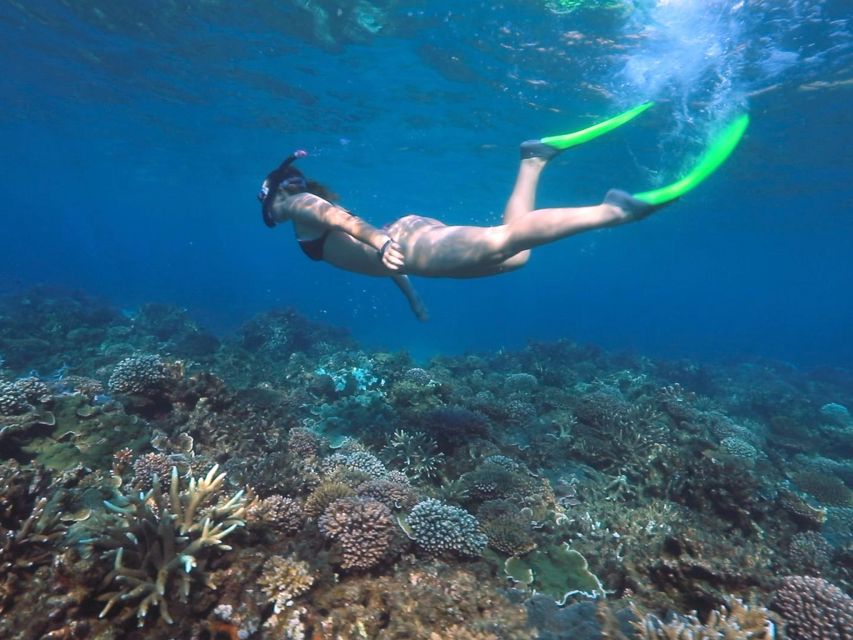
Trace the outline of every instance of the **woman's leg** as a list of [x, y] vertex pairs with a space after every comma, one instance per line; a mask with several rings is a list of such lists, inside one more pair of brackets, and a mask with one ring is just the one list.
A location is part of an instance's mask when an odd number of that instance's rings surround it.
[[580, 232], [642, 220], [670, 203], [651, 205], [621, 190], [611, 189], [606, 195], [602, 204], [588, 207], [541, 209], [514, 217], [512, 223], [503, 225], [506, 233], [506, 250], [510, 255], [527, 250], [533, 247], [552, 242]]
[[509, 224], [519, 217], [534, 211], [536, 192], [540, 175], [546, 164], [546, 160], [539, 158], [528, 158], [521, 161], [514, 188], [506, 204], [503, 216], [503, 224]]
[[[503, 217], [503, 224], [509, 224], [532, 212], [535, 207], [535, 201], [539, 178], [548, 160], [536, 157], [521, 159], [514, 188], [505, 206]], [[530, 249], [520, 251], [505, 260], [497, 272], [504, 272], [517, 269], [525, 265], [530, 257]]]

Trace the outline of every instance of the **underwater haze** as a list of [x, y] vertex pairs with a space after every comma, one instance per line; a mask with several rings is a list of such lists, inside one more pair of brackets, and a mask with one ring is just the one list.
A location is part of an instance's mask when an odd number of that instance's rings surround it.
[[[148, 301], [179, 305], [204, 325], [226, 333], [259, 312], [284, 307], [347, 329], [363, 344], [406, 349], [417, 356], [519, 346], [527, 341], [560, 338], [657, 356], [776, 358], [803, 365], [848, 365], [853, 359], [853, 218], [851, 212], [853, 41], [849, 3], [842, 0], [729, 1], [723, 0], [466, 2], [399, 0], [235, 2], [7, 1], [0, 3], [2, 206], [0, 293], [16, 293], [37, 284], [60, 285], [104, 298], [130, 312]], [[724, 122], [746, 110], [752, 125], [731, 159], [703, 185], [663, 212], [637, 225], [587, 233], [536, 250], [526, 269], [496, 278], [475, 280], [416, 280], [432, 319], [419, 324], [391, 282], [344, 273], [305, 259], [287, 226], [265, 228], [255, 196], [265, 174], [297, 147], [310, 152], [299, 167], [340, 194], [343, 206], [378, 226], [411, 211], [456, 224], [496, 224], [514, 180], [519, 141], [585, 127], [648, 99], [658, 107], [615, 133], [561, 155], [542, 177], [538, 206], [593, 204], [612, 186], [636, 192], [671, 182], [689, 166]]]
[[[850, 0], [253, 0], [0, 0], [0, 155], [0, 640], [853, 640], [853, 99], [853, 17]], [[641, 116], [547, 161], [530, 225], [523, 237], [618, 212], [609, 206], [565, 213], [567, 207], [614, 203], [638, 218], [683, 184], [696, 187], [641, 222], [585, 232], [534, 249], [526, 268], [488, 279], [412, 278], [432, 317], [420, 323], [391, 279], [356, 275], [305, 257], [289, 223], [267, 228], [257, 197], [264, 178], [287, 157], [376, 229], [411, 212], [457, 225], [499, 225], [519, 168], [519, 150], [548, 156], [547, 138], [642, 112]], [[462, 252], [458, 237], [502, 237], [468, 230], [429, 246], [443, 265]], [[519, 203], [542, 164], [535, 157], [523, 163]], [[708, 158], [724, 161], [697, 187]], [[304, 207], [296, 198], [274, 200], [274, 207]]]

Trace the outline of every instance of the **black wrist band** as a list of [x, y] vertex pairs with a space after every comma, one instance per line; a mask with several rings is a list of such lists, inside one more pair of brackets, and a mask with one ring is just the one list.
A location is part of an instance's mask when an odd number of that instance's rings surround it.
[[380, 262], [383, 260], [384, 254], [389, 245], [392, 243], [392, 239], [388, 238], [382, 246], [377, 252], [377, 256]]

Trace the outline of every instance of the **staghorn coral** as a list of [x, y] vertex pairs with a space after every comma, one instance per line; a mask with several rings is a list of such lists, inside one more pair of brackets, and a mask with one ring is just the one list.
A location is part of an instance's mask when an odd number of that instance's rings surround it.
[[695, 611], [686, 616], [674, 615], [666, 623], [653, 614], [643, 611], [633, 602], [631, 608], [636, 620], [630, 621], [641, 640], [773, 640], [775, 636], [775, 624], [772, 618], [772, 614], [762, 607], [750, 607], [737, 598], [729, 598], [727, 604], [711, 611], [704, 624], [700, 621]]
[[64, 536], [66, 528], [60, 522], [61, 513], [56, 504], [58, 493], [50, 491], [55, 482], [42, 468], [24, 467], [11, 460], [0, 464], [0, 637], [14, 622], [15, 614], [6, 612], [17, 607], [39, 581], [34, 575], [43, 575], [54, 559], [58, 540]]
[[0, 531], [3, 535], [0, 541], [0, 576], [4, 576], [11, 571], [29, 569], [39, 564], [49, 562], [53, 543], [64, 535], [64, 530], [54, 509], [49, 508], [49, 498], [42, 496], [36, 499], [29, 514], [21, 520], [16, 528], [7, 530], [0, 526]]
[[308, 591], [314, 583], [314, 577], [310, 572], [307, 563], [280, 556], [271, 556], [263, 567], [263, 571], [257, 582], [261, 589], [273, 604], [273, 610], [276, 614], [292, 605], [294, 599]]
[[414, 507], [406, 520], [407, 534], [421, 547], [428, 552], [436, 554], [451, 552], [464, 556], [475, 557], [482, 555], [488, 541], [487, 537], [481, 532], [479, 524], [475, 517], [463, 509], [451, 506], [434, 499], [427, 499], [420, 502]]
[[802, 576], [789, 576], [784, 579], [771, 606], [780, 614], [786, 623], [787, 637], [791, 640], [853, 640], [853, 599], [836, 586], [821, 578]]
[[[117, 605], [134, 604], [139, 627], [144, 626], [150, 607], [158, 607], [161, 618], [171, 625], [174, 621], [166, 604], [176, 596], [183, 602], [187, 602], [192, 583], [204, 580], [204, 569], [212, 549], [230, 550], [223, 540], [237, 528], [244, 525], [245, 499], [241, 490], [229, 498], [222, 494], [225, 473], [217, 475], [218, 465], [214, 465], [203, 479], [197, 480], [191, 476], [183, 482], [173, 466], [168, 493], [164, 495], [158, 478], [154, 480], [152, 489], [146, 493], [124, 495], [117, 491], [115, 500], [103, 502], [112, 515], [91, 524], [93, 536], [85, 541], [92, 551], [114, 556], [114, 567], [103, 580], [104, 587], [115, 583], [116, 590], [104, 593], [98, 598], [106, 603], [99, 617], [104, 617]], [[123, 614], [123, 619], [133, 614], [132, 608]]]
[[334, 540], [339, 547], [342, 559], [341, 567], [345, 569], [369, 569], [380, 562], [390, 547], [395, 526], [390, 509], [379, 501], [368, 498], [352, 497], [338, 499], [328, 507], [318, 521], [320, 532], [327, 538]]

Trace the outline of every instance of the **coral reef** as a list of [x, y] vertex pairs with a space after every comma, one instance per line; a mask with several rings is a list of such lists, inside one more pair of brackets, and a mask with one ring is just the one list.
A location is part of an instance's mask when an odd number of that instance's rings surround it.
[[381, 502], [369, 498], [354, 497], [337, 499], [328, 506], [318, 521], [319, 530], [326, 537], [335, 541], [340, 549], [341, 567], [345, 569], [368, 569], [379, 563], [389, 550], [395, 526], [390, 509]]
[[486, 537], [481, 531], [476, 518], [466, 511], [434, 499], [426, 499], [413, 507], [406, 520], [407, 532], [419, 546], [430, 553], [441, 554], [447, 552], [453, 552], [462, 556], [475, 557], [481, 555], [488, 541]]
[[396, 430], [390, 438], [383, 452], [389, 465], [401, 467], [407, 476], [417, 479], [429, 480], [438, 477], [442, 465], [444, 461], [444, 455], [436, 450], [438, 444], [423, 432], [409, 432], [402, 430]]
[[0, 636], [21, 640], [76, 638], [416, 639], [717, 638], [769, 639], [772, 630], [793, 640], [849, 639], [850, 594], [853, 590], [853, 422], [853, 377], [837, 371], [807, 372], [776, 363], [660, 361], [561, 342], [531, 344], [517, 351], [435, 357], [416, 366], [409, 354], [362, 351], [340, 330], [314, 324], [288, 309], [254, 317], [230, 337], [214, 338], [179, 309], [154, 303], [120, 314], [89, 298], [39, 290], [0, 302], [0, 446]]
[[109, 389], [114, 393], [137, 394], [142, 395], [161, 391], [172, 376], [166, 365], [158, 355], [138, 355], [121, 360], [116, 366], [108, 382]]
[[785, 578], [776, 593], [772, 606], [785, 620], [787, 636], [792, 640], [850, 640], [853, 636], [853, 599], [839, 588], [822, 578], [803, 576], [790, 576]]
[[273, 604], [274, 613], [278, 614], [293, 605], [293, 600], [308, 591], [314, 582], [314, 578], [311, 574], [308, 565], [303, 562], [289, 558], [278, 556], [271, 556], [264, 566], [263, 572], [258, 580], [259, 586]]
[[168, 496], [161, 491], [159, 478], [155, 478], [152, 489], [143, 494], [125, 494], [118, 492], [113, 500], [104, 503], [111, 515], [92, 523], [92, 537], [86, 541], [93, 553], [114, 557], [113, 568], [103, 580], [105, 586], [115, 586], [118, 590], [102, 593], [99, 599], [106, 602], [99, 616], [104, 618], [113, 608], [131, 606], [122, 616], [136, 615], [139, 626], [144, 625], [150, 609], [157, 606], [161, 618], [170, 624], [174, 622], [168, 605], [176, 595], [183, 602], [187, 602], [193, 582], [202, 582], [206, 563], [211, 551], [216, 549], [229, 550], [223, 540], [236, 529], [244, 525], [245, 499], [241, 491], [228, 498], [220, 494], [226, 474], [217, 474], [218, 468], [215, 464], [205, 477], [199, 480], [192, 477], [183, 482], [173, 466]]
[[246, 508], [246, 522], [251, 525], [262, 525], [271, 527], [275, 530], [287, 533], [294, 533], [300, 529], [304, 523], [305, 517], [302, 505], [295, 499], [278, 494], [274, 494], [263, 499], [250, 502]]
[[665, 623], [653, 614], [642, 612], [637, 606], [633, 610], [637, 619], [631, 623], [642, 640], [677, 640], [681, 639], [704, 640], [713, 640], [721, 638], [728, 640], [774, 640], [776, 625], [770, 613], [762, 607], [750, 607], [737, 598], [727, 600], [727, 605], [711, 611], [704, 623], [700, 621], [695, 612], [685, 615], [675, 615]]

